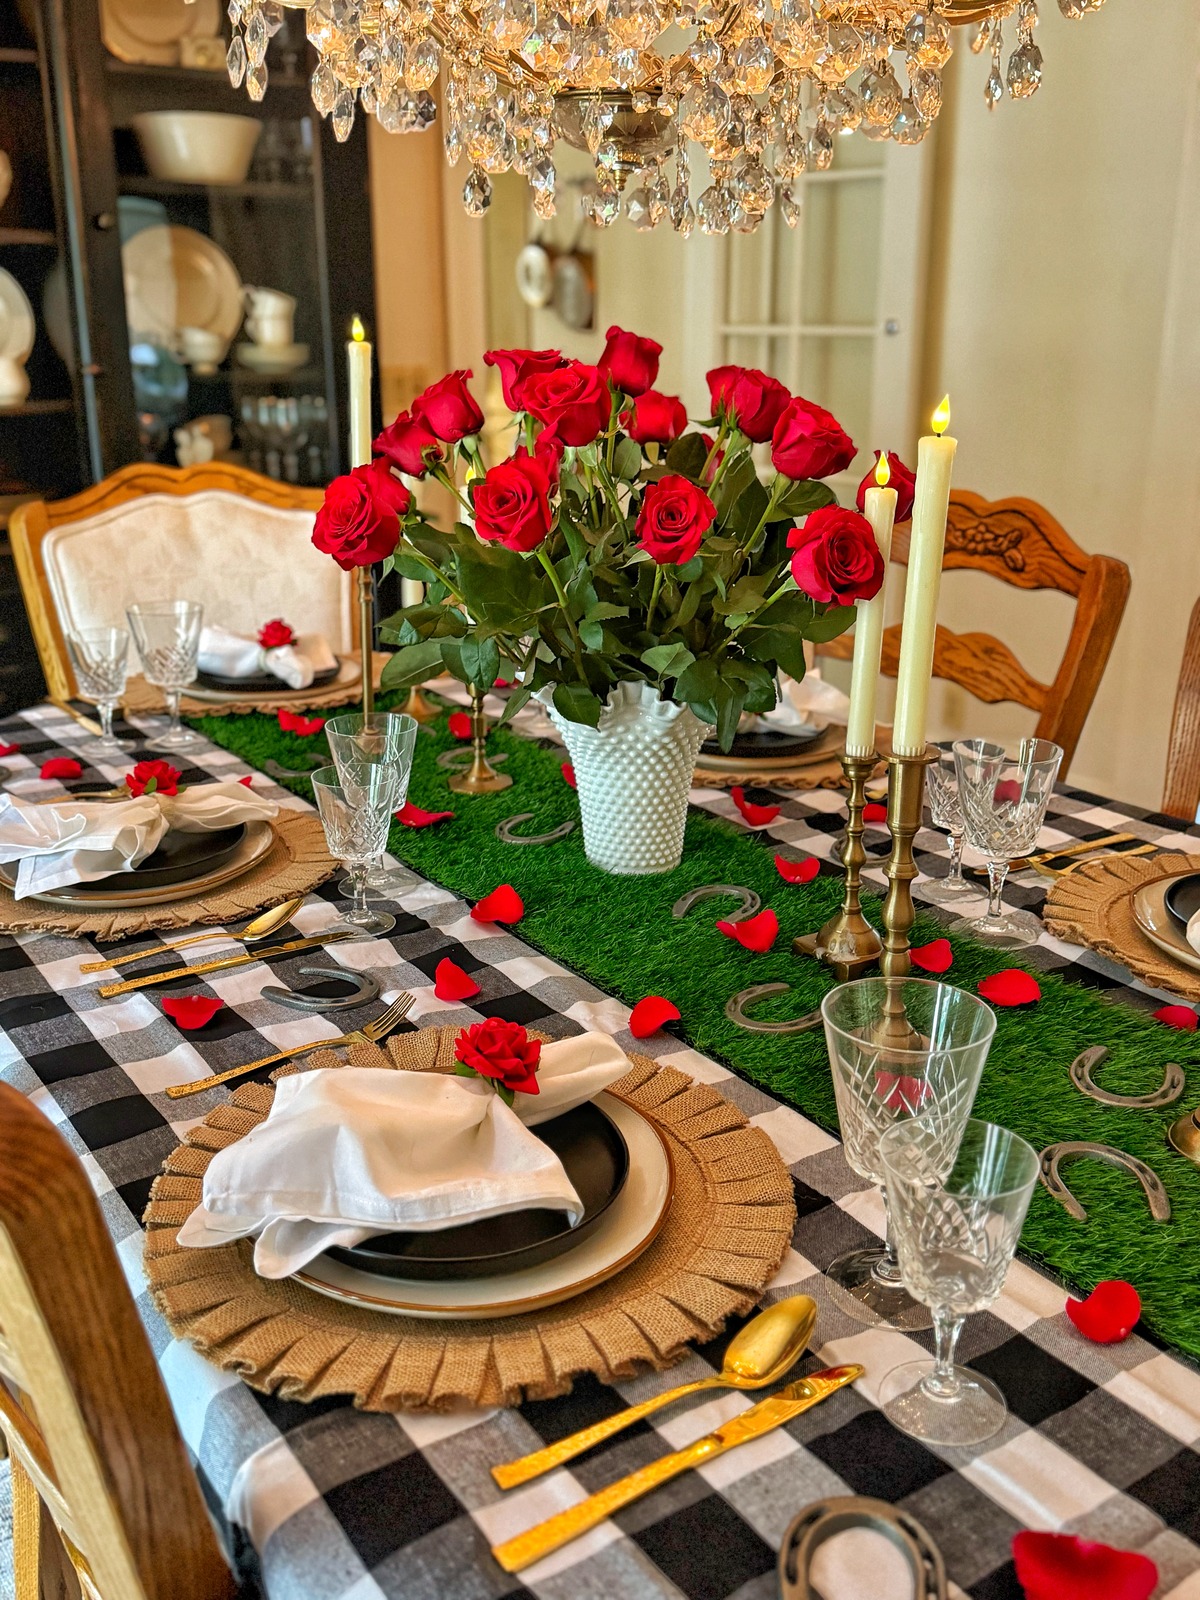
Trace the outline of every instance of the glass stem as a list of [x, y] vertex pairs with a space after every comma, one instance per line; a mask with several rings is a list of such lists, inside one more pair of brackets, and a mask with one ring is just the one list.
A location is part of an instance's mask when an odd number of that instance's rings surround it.
[[956, 886], [964, 885], [962, 870], [962, 861], [964, 841], [964, 833], [960, 830], [949, 834], [951, 846], [950, 871], [946, 880], [948, 884]]
[[367, 882], [368, 868], [366, 863], [360, 861], [352, 866], [350, 872], [354, 896], [352, 915], [353, 920], [362, 920], [369, 919], [371, 914], [367, 899]]
[[965, 1318], [943, 1307], [933, 1310], [935, 1341], [934, 1369], [923, 1382], [926, 1390], [941, 1400], [952, 1400], [958, 1397], [960, 1385], [955, 1369], [955, 1353], [958, 1340]]
[[106, 743], [112, 742], [112, 726], [115, 707], [115, 702], [105, 700], [97, 701], [97, 708], [100, 716], [102, 740]]
[[164, 696], [170, 720], [168, 732], [173, 735], [181, 731], [180, 709], [181, 691], [177, 689], [165, 689]]
[[1009, 869], [1008, 860], [1000, 861], [989, 860], [988, 865], [989, 887], [989, 898], [988, 915], [989, 919], [997, 919], [1003, 916], [1002, 895]]
[[884, 1253], [872, 1269], [873, 1276], [878, 1280], [890, 1285], [898, 1285], [904, 1283], [896, 1249], [892, 1216], [886, 1187], [882, 1187], [882, 1195], [885, 1207], [886, 1227]]

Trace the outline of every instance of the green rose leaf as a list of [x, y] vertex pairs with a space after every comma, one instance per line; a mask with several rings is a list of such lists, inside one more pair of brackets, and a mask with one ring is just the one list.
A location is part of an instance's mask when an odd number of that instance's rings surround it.
[[587, 686], [576, 683], [560, 683], [555, 688], [553, 696], [554, 708], [567, 720], [578, 722], [594, 727], [598, 725], [602, 707], [599, 699]]
[[682, 475], [698, 483], [708, 456], [708, 448], [699, 434], [692, 433], [684, 435], [673, 443], [667, 453], [665, 465], [669, 473]]
[[675, 568], [674, 576], [680, 584], [688, 583], [700, 577], [704, 570], [704, 558], [698, 554]]
[[652, 672], [661, 677], [678, 676], [696, 660], [695, 656], [682, 642], [660, 644], [644, 651], [639, 658]]
[[534, 692], [533, 686], [529, 684], [519, 684], [510, 691], [502, 714], [496, 723], [495, 727], [502, 727], [509, 723], [525, 705], [529, 700]]
[[442, 648], [442, 656], [448, 670], [465, 684], [482, 691], [489, 691], [499, 673], [500, 655], [498, 646], [494, 638], [481, 638], [476, 633], [459, 639], [447, 639]]
[[633, 439], [625, 438], [618, 444], [614, 453], [613, 470], [619, 479], [631, 482], [637, 478], [642, 466], [642, 449]]
[[837, 503], [836, 495], [826, 484], [813, 480], [801, 480], [793, 483], [787, 492], [777, 504], [772, 520], [793, 520], [805, 516], [820, 507]]
[[674, 698], [689, 705], [695, 714], [705, 721], [716, 724], [718, 716], [718, 704], [721, 693], [721, 675], [717, 665], [711, 659], [703, 658], [695, 661], [680, 675], [675, 685]]
[[406, 688], [419, 684], [436, 675], [443, 669], [442, 641], [430, 640], [403, 648], [389, 658], [383, 669], [380, 688], [387, 690]]

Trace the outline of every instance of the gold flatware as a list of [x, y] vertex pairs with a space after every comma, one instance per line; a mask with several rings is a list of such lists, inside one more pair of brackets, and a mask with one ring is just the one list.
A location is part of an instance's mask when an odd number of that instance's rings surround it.
[[226, 937], [250, 945], [260, 942], [289, 920], [304, 902], [304, 895], [288, 900], [258, 915], [237, 934], [214, 930], [191, 936], [168, 945], [163, 945], [96, 962], [81, 964], [79, 971], [88, 973], [111, 969], [175, 951], [191, 945], [221, 937]]
[[526, 1456], [491, 1468], [492, 1476], [501, 1488], [516, 1487], [575, 1457], [640, 1420], [686, 1396], [715, 1388], [760, 1389], [780, 1380], [806, 1349], [817, 1319], [817, 1303], [805, 1294], [785, 1299], [768, 1308], [739, 1331], [727, 1348], [721, 1372], [670, 1390], [631, 1407]]
[[1062, 867], [1053, 867], [1044, 862], [1031, 862], [1032, 870], [1042, 875], [1057, 879], [1069, 875], [1094, 860], [1109, 856], [1119, 856], [1123, 859], [1154, 854], [1158, 852], [1160, 848], [1156, 843], [1144, 842], [1135, 847], [1108, 850], [1103, 848], [1096, 854], [1080, 855]]
[[99, 723], [76, 709], [68, 701], [48, 696], [48, 703], [69, 716], [86, 731], [96, 737], [102, 737], [103, 731]]
[[728, 1450], [771, 1431], [865, 1374], [861, 1365], [848, 1365], [824, 1370], [792, 1384], [683, 1449], [659, 1459], [523, 1533], [493, 1548], [491, 1553], [506, 1572], [517, 1572], [605, 1521], [610, 1515], [685, 1471], [712, 1460]]
[[155, 973], [116, 983], [100, 985], [96, 993], [105, 998], [131, 992], [154, 985], [182, 980], [269, 959], [278, 955], [287, 954], [359, 937], [357, 930], [348, 929], [344, 930], [333, 929], [319, 935], [295, 940], [261, 951], [247, 951], [237, 955], [190, 966], [173, 968], [161, 973]]
[[[1109, 849], [1124, 844], [1140, 844], [1137, 836], [1127, 833], [1116, 833], [1093, 840], [1078, 841], [1074, 844], [1048, 849], [1026, 857], [1016, 859], [1010, 863], [1010, 871], [1018, 871], [1030, 868], [1037, 869], [1057, 859]], [[964, 869], [974, 875], [987, 876], [987, 866], [971, 866]], [[1121, 851], [1121, 854], [1136, 853]]]
[[402, 1022], [414, 1004], [414, 996], [409, 992], [399, 997], [378, 1017], [361, 1028], [345, 1035], [284, 1051], [224, 1071], [204, 1079], [166, 1088], [166, 1093], [170, 1098], [179, 1099], [223, 1084], [241, 1075], [275, 1063], [319, 1050], [356, 1042], [379, 1042]]

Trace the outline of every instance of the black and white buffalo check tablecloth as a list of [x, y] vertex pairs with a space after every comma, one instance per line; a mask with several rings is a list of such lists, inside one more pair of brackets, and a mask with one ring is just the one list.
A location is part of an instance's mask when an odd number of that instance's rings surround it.
[[[1011, 1536], [1023, 1527], [1072, 1532], [1148, 1553], [1160, 1567], [1162, 1600], [1200, 1600], [1200, 1373], [1137, 1337], [1107, 1349], [1083, 1342], [1063, 1315], [1064, 1292], [1019, 1262], [992, 1311], [968, 1319], [961, 1354], [1002, 1385], [1013, 1412], [1003, 1432], [977, 1452], [929, 1449], [897, 1433], [873, 1405], [876, 1383], [893, 1366], [924, 1353], [930, 1336], [864, 1329], [841, 1314], [825, 1295], [822, 1265], [882, 1227], [881, 1200], [848, 1170], [836, 1141], [793, 1110], [664, 1034], [635, 1046], [717, 1086], [774, 1140], [794, 1177], [799, 1219], [792, 1248], [766, 1298], [807, 1291], [820, 1302], [818, 1364], [860, 1360], [869, 1377], [782, 1429], [672, 1483], [516, 1578], [491, 1561], [489, 1547], [751, 1405], [738, 1394], [677, 1407], [539, 1481], [502, 1495], [487, 1469], [638, 1399], [719, 1367], [724, 1338], [672, 1368], [611, 1389], [583, 1379], [570, 1396], [506, 1411], [445, 1416], [367, 1415], [337, 1400], [308, 1405], [265, 1398], [172, 1338], [145, 1291], [139, 1219], [162, 1158], [226, 1091], [172, 1102], [165, 1087], [341, 1030], [340, 1022], [297, 1015], [260, 996], [264, 983], [294, 976], [309, 955], [214, 975], [208, 989], [227, 1003], [199, 1045], [162, 1015], [152, 990], [104, 1003], [79, 963], [95, 956], [91, 942], [48, 935], [0, 939], [0, 1071], [53, 1120], [87, 1166], [211, 1505], [247, 1575], [272, 1600], [760, 1600], [776, 1595], [775, 1554], [789, 1519], [814, 1498], [850, 1492], [876, 1496], [915, 1513], [942, 1547], [957, 1596], [1002, 1600], [1021, 1596], [1009, 1559]], [[411, 989], [414, 1026], [462, 1024], [491, 1014], [561, 1036], [598, 1028], [630, 1046], [627, 1008], [500, 928], [472, 923], [465, 902], [423, 881], [396, 906], [397, 928], [386, 938], [330, 948], [329, 959], [379, 977], [385, 1000]], [[127, 767], [89, 766], [87, 739], [65, 715], [43, 706], [4, 723], [0, 737], [21, 747], [4, 759], [12, 792], [39, 797], [59, 790], [37, 774], [48, 755], [73, 754], [85, 764], [79, 788], [118, 778]], [[1128, 830], [1169, 846], [1193, 847], [1196, 835], [1142, 811], [1064, 788], [1056, 798], [1043, 844]], [[770, 836], [830, 859], [841, 816], [837, 794], [784, 795]], [[1151, 1009], [1162, 1002], [1092, 954], [1047, 940], [1034, 958]], [[886, 1552], [861, 1544], [841, 1557], [846, 1585], [828, 1592], [872, 1600], [909, 1591], [888, 1581]], [[472, 971], [483, 992], [472, 1006], [443, 1004], [433, 996], [433, 970], [444, 955]], [[294, 921], [307, 934], [335, 921], [335, 889], [315, 893]], [[241, 762], [205, 744], [185, 777], [242, 775]], [[1040, 908], [1046, 881], [1019, 877], [1010, 898]], [[923, 833], [921, 864], [940, 872], [945, 841]], [[696, 790], [694, 802], [736, 819], [726, 794]], [[191, 958], [229, 951], [219, 934]]]

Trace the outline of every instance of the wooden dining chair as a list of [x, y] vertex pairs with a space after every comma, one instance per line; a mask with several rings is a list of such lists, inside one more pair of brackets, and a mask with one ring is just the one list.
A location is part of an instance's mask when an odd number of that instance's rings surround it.
[[238, 1591], [217, 1539], [117, 1255], [83, 1167], [47, 1118], [17, 1089], [0, 1083], [0, 1429], [7, 1440], [13, 1475], [16, 1600], [232, 1600]]
[[283, 617], [297, 633], [322, 633], [336, 653], [356, 649], [354, 579], [311, 545], [313, 522], [324, 492], [293, 487], [220, 461], [183, 469], [146, 463], [124, 467], [76, 496], [57, 502], [31, 501], [15, 509], [9, 531], [15, 566], [50, 697], [69, 700], [78, 690], [65, 645], [65, 632], [96, 626], [125, 626], [125, 607], [138, 600], [190, 598], [204, 605], [206, 620], [252, 636], [271, 618]]
[[[986, 703], [1014, 702], [1038, 713], [1035, 734], [1063, 747], [1062, 776], [1067, 773], [1114, 643], [1130, 590], [1130, 569], [1119, 559], [1084, 552], [1045, 508], [1025, 498], [1010, 498], [992, 502], [964, 489], [951, 495], [943, 570], [976, 569], [1019, 589], [1059, 591], [1076, 599], [1075, 617], [1056, 676], [1049, 685], [1034, 678], [1006, 645], [987, 632], [955, 633], [940, 624], [936, 631], [933, 675], [955, 683]], [[884, 632], [882, 672], [896, 676], [901, 628], [895, 624]], [[853, 635], [844, 635], [818, 648], [818, 654], [849, 660]], [[907, 565], [910, 529], [907, 525], [897, 528], [891, 558]]]
[[1174, 705], [1168, 748], [1162, 810], [1166, 815], [1194, 821], [1200, 809], [1200, 600], [1196, 601], [1190, 616]]

